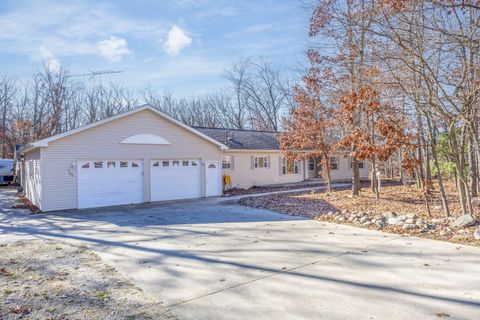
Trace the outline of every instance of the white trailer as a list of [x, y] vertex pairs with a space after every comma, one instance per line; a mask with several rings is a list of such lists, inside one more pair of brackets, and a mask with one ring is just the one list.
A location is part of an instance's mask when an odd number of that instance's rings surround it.
[[13, 159], [0, 159], [0, 184], [8, 184], [12, 182], [13, 182], [14, 172], [14, 167], [13, 163], [14, 163]]

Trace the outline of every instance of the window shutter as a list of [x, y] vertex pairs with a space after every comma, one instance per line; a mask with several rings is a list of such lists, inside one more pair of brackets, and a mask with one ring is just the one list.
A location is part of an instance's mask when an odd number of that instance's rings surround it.
[[283, 175], [283, 159], [280, 155], [279, 160], [279, 174], [280, 176]]
[[251, 156], [251, 168], [253, 171], [254, 167], [254, 156]]
[[234, 166], [235, 163], [233, 154], [230, 159], [231, 159], [231, 163], [230, 168], [232, 170], [234, 170], [235, 164]]
[[271, 167], [271, 158], [269, 155], [267, 158], [267, 168], [270, 169]]

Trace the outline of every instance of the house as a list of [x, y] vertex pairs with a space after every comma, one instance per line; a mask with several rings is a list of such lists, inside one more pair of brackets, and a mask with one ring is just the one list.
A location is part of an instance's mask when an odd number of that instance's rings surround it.
[[[20, 151], [22, 168], [21, 181], [26, 197], [43, 211], [96, 207], [147, 202], [217, 196], [222, 194], [222, 175], [230, 175], [234, 187], [246, 188], [255, 185], [298, 182], [317, 175], [316, 163], [307, 161], [286, 161], [281, 155], [275, 132], [265, 132], [246, 130], [231, 130], [190, 127], [149, 106], [139, 108], [60, 134], [25, 145]], [[331, 163], [339, 173], [335, 178], [348, 179], [351, 174], [343, 156], [334, 156]]]
[[[223, 175], [231, 176], [231, 188], [249, 188], [253, 186], [300, 182], [307, 179], [320, 178], [321, 167], [319, 159], [312, 158], [305, 161], [286, 160], [281, 153], [278, 137], [278, 132], [268, 131], [246, 130], [215, 128], [193, 127], [206, 135], [226, 145], [228, 149], [222, 150], [222, 165]], [[330, 157], [331, 177], [332, 181], [350, 181], [352, 177], [350, 158], [347, 152], [337, 152]], [[368, 179], [368, 169], [365, 161], [359, 161], [361, 179]]]

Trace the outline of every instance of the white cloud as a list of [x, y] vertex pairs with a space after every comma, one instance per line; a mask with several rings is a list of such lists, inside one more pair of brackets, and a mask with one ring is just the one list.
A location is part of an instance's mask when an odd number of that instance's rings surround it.
[[184, 30], [174, 24], [168, 32], [168, 38], [165, 44], [165, 50], [170, 56], [174, 56], [178, 55], [181, 50], [191, 44], [192, 38], [186, 34]]
[[127, 47], [127, 40], [113, 36], [108, 39], [98, 42], [98, 48], [101, 55], [111, 62], [119, 61], [126, 55], [130, 53], [130, 51]]
[[39, 51], [39, 57], [46, 65], [51, 71], [57, 72], [60, 70], [61, 66], [60, 62], [54, 55], [47, 47], [42, 46]]
[[158, 46], [158, 40], [165, 36], [167, 30], [163, 22], [157, 19], [144, 19], [140, 17], [125, 16], [118, 11], [115, 3], [102, 3], [82, 1], [71, 1], [66, 3], [50, 0], [36, 0], [12, 6], [11, 10], [0, 12], [0, 53], [29, 55], [33, 60], [38, 60], [40, 47], [46, 47], [60, 59], [67, 57], [75, 57], [99, 54], [99, 40], [109, 40], [111, 35], [118, 35], [122, 38], [141, 40], [153, 46]]

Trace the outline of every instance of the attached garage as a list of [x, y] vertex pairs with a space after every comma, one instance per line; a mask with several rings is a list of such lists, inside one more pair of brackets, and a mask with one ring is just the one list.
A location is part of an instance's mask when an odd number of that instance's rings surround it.
[[142, 160], [100, 160], [81, 160], [77, 161], [78, 201], [78, 208], [89, 208], [116, 205], [143, 203], [143, 165]]
[[[221, 153], [227, 146], [149, 106], [144, 106], [107, 119], [26, 145], [20, 152], [26, 160], [34, 156], [40, 165], [35, 182], [37, 194], [33, 202], [44, 211], [97, 207], [158, 201], [197, 198], [222, 195], [220, 165]], [[212, 163], [217, 163], [217, 169], [212, 172], [206, 169]], [[30, 186], [29, 175], [22, 184]]]

